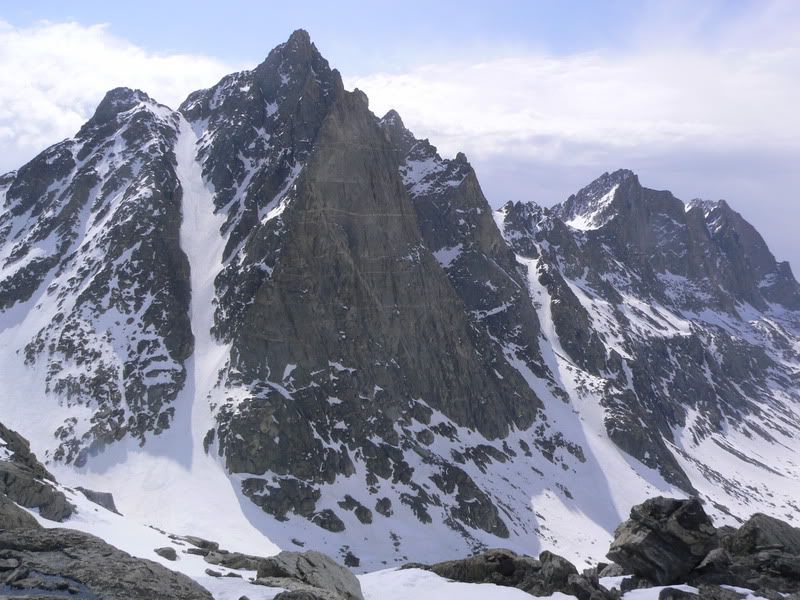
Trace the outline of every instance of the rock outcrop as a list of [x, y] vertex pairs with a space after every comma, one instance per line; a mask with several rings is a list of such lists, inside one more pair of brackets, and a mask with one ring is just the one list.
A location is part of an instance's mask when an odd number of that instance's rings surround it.
[[538, 559], [528, 556], [518, 555], [508, 550], [494, 549], [465, 559], [449, 561], [428, 566], [412, 564], [408, 566], [427, 569], [444, 578], [465, 583], [489, 583], [497, 585], [517, 588], [536, 596], [549, 596], [558, 592], [574, 596], [580, 600], [610, 600], [615, 597], [598, 583], [597, 577], [579, 574], [575, 566], [565, 559], [549, 552], [542, 552]]
[[8, 530], [38, 528], [39, 524], [34, 517], [16, 504], [3, 494], [0, 494], [0, 530]]
[[761, 514], [755, 514], [736, 531], [722, 536], [720, 547], [711, 552], [690, 576], [690, 582], [734, 585], [751, 589], [787, 593], [800, 593], [800, 529], [774, 518]]
[[615, 532], [615, 538], [607, 555], [612, 560], [626, 569], [659, 585], [664, 585], [684, 581], [693, 568], [697, 566], [719, 542], [716, 529], [698, 499], [682, 500], [659, 497], [649, 500], [632, 508], [630, 519], [619, 526]]
[[17, 433], [0, 424], [0, 443], [5, 451], [0, 457], [0, 497], [5, 496], [11, 501], [24, 507], [38, 510], [43, 518], [60, 522], [72, 515], [74, 507], [67, 499], [63, 492], [57, 489], [53, 477], [30, 450], [29, 443]]
[[284, 551], [273, 557], [266, 558], [258, 565], [256, 584], [274, 587], [285, 587], [297, 596], [289, 596], [298, 600], [317, 597], [325, 600], [364, 600], [358, 579], [346, 568], [340, 565], [324, 554], [314, 551], [300, 553]]
[[736, 586], [771, 594], [800, 593], [800, 529], [774, 518], [761, 514], [754, 515], [738, 529], [726, 528], [716, 529], [697, 499], [681, 500], [660, 497], [651, 499], [631, 509], [631, 518], [617, 529], [608, 556], [636, 575], [635, 587], [684, 584], [708, 586], [702, 597], [724, 597], [724, 591], [716, 590], [719, 585]]
[[108, 510], [117, 514], [120, 514], [116, 507], [113, 495], [107, 492], [100, 492], [80, 487], [74, 488], [88, 499], [98, 505]]
[[13, 595], [71, 595], [86, 599], [133, 600], [152, 600], [156, 598], [168, 598], [176, 600], [212, 600], [212, 595], [186, 576], [169, 570], [154, 562], [132, 557], [89, 534], [67, 529], [38, 529], [29, 528], [0, 532], [0, 557], [6, 567], [0, 566], [0, 583]]

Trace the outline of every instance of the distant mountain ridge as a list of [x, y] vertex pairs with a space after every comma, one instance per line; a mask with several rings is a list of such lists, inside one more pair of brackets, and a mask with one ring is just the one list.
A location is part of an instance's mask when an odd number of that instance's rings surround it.
[[301, 29], [252, 70], [228, 75], [213, 87], [192, 93], [176, 112], [127, 87], [110, 91], [76, 137], [54, 145], [15, 172], [0, 176], [0, 380], [4, 423], [25, 435], [60, 480], [105, 482], [124, 512], [173, 532], [189, 506], [203, 506], [202, 490], [226, 488], [218, 510], [285, 547], [304, 543], [365, 567], [415, 560], [434, 561], [500, 545], [528, 553], [547, 547], [573, 558], [597, 559], [631, 506], [656, 493], [695, 494], [707, 500], [718, 518], [731, 520], [759, 511], [797, 519], [800, 343], [800, 288], [787, 263], [777, 262], [759, 233], [726, 203], [682, 202], [669, 192], [644, 188], [631, 170], [607, 173], [554, 208], [516, 202], [493, 212], [465, 155], [445, 160], [429, 141], [415, 138], [396, 111], [374, 116], [363, 91], [350, 91]]

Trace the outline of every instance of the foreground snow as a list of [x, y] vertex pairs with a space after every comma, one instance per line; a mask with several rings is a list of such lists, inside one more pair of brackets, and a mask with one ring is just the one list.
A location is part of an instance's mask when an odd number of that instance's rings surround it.
[[[536, 597], [515, 588], [503, 587], [491, 584], [472, 584], [453, 582], [426, 571], [418, 569], [384, 570], [360, 576], [361, 587], [366, 600], [406, 600], [410, 598], [417, 600], [483, 600], [489, 598], [493, 600], [530, 600]], [[572, 599], [573, 596], [558, 593], [547, 597], [556, 600]]]
[[[434, 574], [420, 569], [386, 570], [363, 575], [359, 577], [366, 600], [455, 600], [531, 600], [536, 598], [552, 600], [561, 600], [574, 599], [574, 596], [561, 593], [543, 597], [533, 596], [515, 588], [503, 587], [491, 584], [469, 584], [450, 581]], [[626, 593], [622, 600], [658, 600], [659, 594], [666, 587], [697, 593], [699, 589], [686, 585], [676, 585], [636, 590]], [[745, 589], [728, 586], [722, 586], [748, 596], [742, 600], [767, 600]], [[600, 582], [610, 589], [618, 586], [625, 577], [604, 578]]]

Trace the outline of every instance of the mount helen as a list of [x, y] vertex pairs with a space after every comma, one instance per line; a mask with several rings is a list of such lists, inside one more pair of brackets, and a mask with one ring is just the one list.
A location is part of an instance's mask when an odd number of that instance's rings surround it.
[[[701, 497], [714, 520], [735, 525], [755, 511], [792, 521], [800, 517], [800, 387], [800, 289], [787, 263], [777, 262], [759, 233], [725, 202], [683, 202], [666, 191], [648, 190], [631, 171], [608, 172], [554, 208], [512, 201], [493, 212], [465, 155], [445, 160], [428, 141], [415, 138], [394, 110], [377, 118], [360, 90], [349, 91], [301, 29], [252, 70], [228, 75], [213, 87], [192, 93], [176, 111], [140, 92], [120, 87], [109, 92], [75, 137], [50, 147], [17, 171], [0, 176], [0, 422], [22, 434], [61, 484], [110, 491], [126, 520], [176, 534], [225, 539], [251, 553], [307, 546], [333, 555], [359, 569], [452, 558], [498, 545], [529, 554], [548, 548], [578, 561], [598, 561], [630, 507], [655, 494]], [[140, 548], [120, 534], [114, 544], [136, 555]], [[79, 528], [101, 527], [84, 514]]]

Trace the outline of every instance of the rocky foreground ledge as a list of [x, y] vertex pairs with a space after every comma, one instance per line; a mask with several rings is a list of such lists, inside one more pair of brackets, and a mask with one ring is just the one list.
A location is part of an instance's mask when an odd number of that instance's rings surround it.
[[[769, 600], [800, 600], [800, 529], [764, 514], [756, 514], [738, 528], [715, 526], [698, 499], [686, 500], [656, 497], [632, 508], [630, 518], [618, 527], [607, 555], [611, 561], [580, 572], [567, 559], [546, 551], [537, 558], [516, 554], [508, 550], [494, 549], [466, 558], [429, 565], [410, 564], [403, 568], [420, 568], [450, 580], [465, 583], [486, 583], [516, 588], [539, 598], [562, 593], [581, 600], [618, 600], [631, 590], [660, 587], [659, 600], [694, 598], [737, 600], [746, 597], [731, 588], [748, 589]], [[34, 510], [44, 519], [65, 523], [76, 510], [52, 476], [33, 455], [24, 439], [0, 425], [0, 439], [6, 452], [0, 459], [0, 598], [51, 600], [68, 597], [83, 600], [212, 600], [212, 594], [194, 580], [150, 560], [134, 557], [87, 533], [64, 528], [44, 529], [28, 510]], [[152, 550], [167, 561], [179, 560], [178, 552], [206, 562], [206, 576], [238, 578], [257, 597], [257, 585], [279, 591], [274, 600], [365, 600], [358, 580], [351, 571], [320, 552], [284, 552], [269, 558], [227, 551], [217, 542], [191, 536], [168, 536], [173, 545]], [[116, 512], [112, 496], [81, 489], [80, 494], [109, 510]], [[686, 584], [699, 591], [694, 593], [669, 587]]]
[[[408, 565], [426, 569], [451, 580], [470, 583], [490, 583], [518, 588], [535, 596], [548, 596], [558, 592], [574, 596], [580, 600], [617, 600], [630, 590], [663, 587], [658, 596], [660, 600], [691, 598], [738, 600], [747, 596], [729, 588], [749, 589], [763, 597], [777, 600], [800, 599], [800, 530], [780, 520], [761, 514], [754, 515], [739, 528], [727, 527], [716, 528], [698, 499], [684, 500], [656, 497], [634, 507], [629, 519], [617, 528], [607, 557], [614, 562], [598, 565], [581, 573], [568, 561], [549, 552], [542, 552], [538, 559], [519, 555], [507, 550], [493, 550], [465, 559], [429, 565]], [[605, 578], [624, 576], [618, 588], [609, 589], [601, 584]], [[698, 588], [697, 594], [667, 587], [684, 584]]]
[[[800, 530], [767, 515], [755, 514], [739, 528], [715, 527], [699, 501], [656, 497], [632, 508], [630, 519], [619, 526], [607, 556], [611, 561], [580, 572], [571, 562], [548, 551], [536, 558], [497, 548], [471, 557], [429, 565], [411, 563], [402, 568], [421, 568], [453, 581], [514, 587], [539, 598], [563, 593], [581, 600], [618, 600], [631, 590], [660, 587], [659, 600], [696, 599], [738, 600], [747, 596], [731, 588], [749, 589], [765, 599], [800, 600]], [[65, 529], [44, 529], [25, 511], [0, 493], [0, 598], [26, 598], [44, 600], [68, 597], [92, 600], [151, 600], [155, 598], [210, 600], [212, 595], [193, 580], [149, 560], [135, 558], [86, 533]], [[346, 568], [320, 552], [283, 552], [273, 557], [260, 557], [225, 551], [215, 542], [185, 535], [173, 539], [186, 544], [185, 553], [201, 556], [210, 566], [205, 572], [212, 577], [241, 577], [253, 585], [285, 589], [275, 600], [364, 600], [358, 579]], [[174, 560], [174, 548], [153, 549], [169, 560]], [[697, 594], [670, 587], [685, 584], [697, 589]]]

